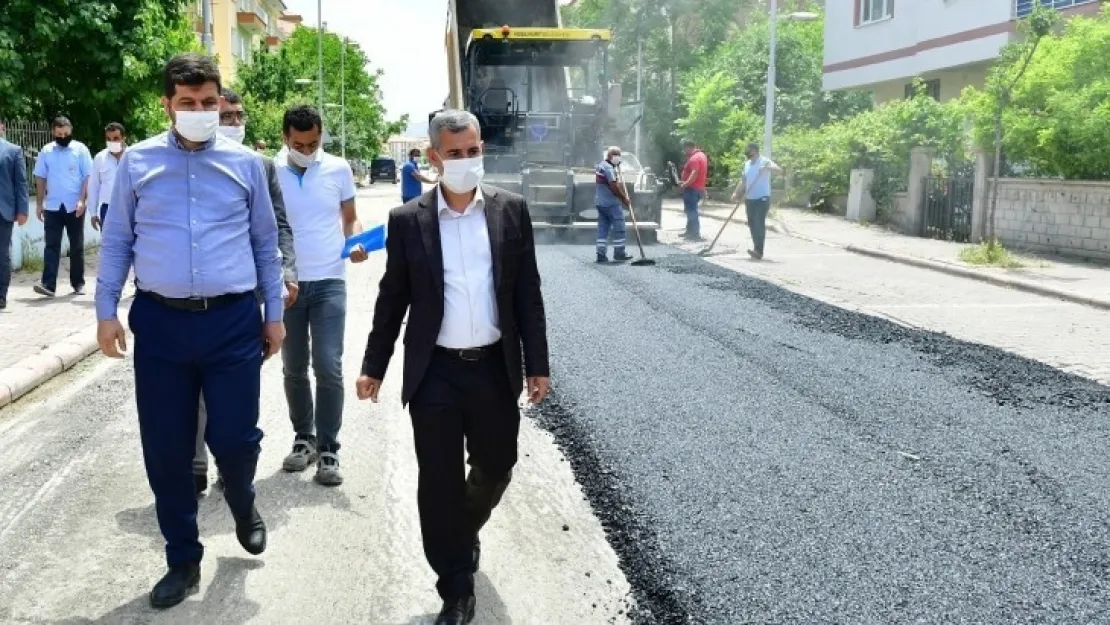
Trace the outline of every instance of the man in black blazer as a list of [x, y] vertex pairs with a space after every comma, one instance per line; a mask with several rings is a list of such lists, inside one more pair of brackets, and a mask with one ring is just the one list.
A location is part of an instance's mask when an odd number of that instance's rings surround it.
[[[375, 402], [407, 310], [402, 393], [402, 402], [410, 407], [419, 471], [418, 501], [425, 556], [438, 576], [437, 589], [445, 602], [436, 624], [449, 625], [469, 623], [475, 613], [474, 580], [480, 553], [478, 534], [507, 487], [516, 461], [520, 416], [517, 401], [527, 380], [529, 402], [540, 403], [550, 388], [545, 316], [529, 212], [523, 197], [480, 183], [484, 172], [478, 119], [466, 111], [444, 111], [431, 120], [429, 159], [440, 173], [437, 188], [390, 212], [386, 247], [387, 259], [357, 390], [360, 398]], [[464, 468], [464, 441], [470, 467], [468, 476]]]

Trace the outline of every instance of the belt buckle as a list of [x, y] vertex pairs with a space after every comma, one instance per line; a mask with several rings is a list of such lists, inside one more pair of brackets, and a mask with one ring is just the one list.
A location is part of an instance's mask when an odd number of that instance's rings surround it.
[[458, 355], [461, 360], [468, 362], [478, 362], [481, 358], [481, 350], [470, 348], [466, 349], [462, 349], [458, 350]]

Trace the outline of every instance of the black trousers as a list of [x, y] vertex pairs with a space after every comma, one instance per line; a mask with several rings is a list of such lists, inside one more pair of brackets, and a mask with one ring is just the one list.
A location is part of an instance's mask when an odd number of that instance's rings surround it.
[[76, 289], [84, 286], [84, 235], [85, 215], [78, 217], [75, 212], [68, 212], [63, 204], [58, 211], [44, 211], [44, 268], [42, 278], [43, 285], [52, 291], [56, 290], [60, 262], [62, 238], [63, 233], [67, 235], [69, 243], [70, 273], [71, 286]]
[[[456, 599], [473, 593], [473, 550], [482, 526], [487, 522], [509, 483], [516, 462], [520, 414], [500, 347], [494, 347], [480, 360], [469, 362], [437, 348], [425, 375], [409, 405], [419, 469], [418, 502], [424, 550], [427, 560], [438, 577], [437, 590], [444, 599]], [[467, 457], [464, 464], [464, 446]]]

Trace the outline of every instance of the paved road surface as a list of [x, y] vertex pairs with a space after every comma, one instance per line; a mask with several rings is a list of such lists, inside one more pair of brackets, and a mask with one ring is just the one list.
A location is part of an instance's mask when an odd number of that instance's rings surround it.
[[[659, 267], [594, 266], [590, 247], [541, 247], [556, 392], [535, 421], [553, 433], [568, 462], [539, 428], [525, 427], [521, 471], [490, 527], [480, 587], [481, 623], [601, 624], [625, 619], [627, 583], [639, 604], [634, 621], [662, 623], [1083, 623], [1107, 621], [1110, 530], [1106, 523], [1110, 394], [1102, 386], [1005, 353], [839, 309], [659, 245]], [[29, 623], [414, 623], [436, 607], [415, 526], [415, 470], [407, 421], [398, 404], [399, 366], [392, 367], [383, 404], [373, 411], [350, 400], [346, 413], [344, 460], [348, 483], [333, 492], [277, 470], [288, 437], [276, 363], [265, 368], [265, 444], [259, 487], [273, 532], [270, 551], [258, 561], [243, 556], [218, 493], [202, 502], [202, 534], [209, 538], [203, 592], [175, 610], [155, 617], [145, 606], [145, 593], [161, 569], [160, 550], [137, 444], [128, 365], [92, 363], [0, 415], [0, 479], [0, 530], [0, 622]], [[355, 373], [381, 260], [375, 264], [354, 270], [347, 365]], [[365, 206], [366, 218], [383, 213], [388, 201]], [[616, 549], [628, 580], [616, 569]]]

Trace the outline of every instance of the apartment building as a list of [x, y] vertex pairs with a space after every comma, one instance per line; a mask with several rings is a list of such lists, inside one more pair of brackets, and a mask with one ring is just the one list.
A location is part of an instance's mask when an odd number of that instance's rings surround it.
[[[286, 13], [286, 6], [282, 0], [210, 0], [213, 38], [213, 52], [218, 58], [222, 77], [227, 84], [234, 83], [238, 61], [249, 63], [256, 50], [263, 46], [276, 47], [292, 32], [291, 23], [294, 27], [300, 20], [300, 16]], [[198, 36], [203, 33], [202, 0], [194, 0], [190, 7], [196, 19]]]
[[942, 101], [958, 97], [967, 85], [983, 85], [990, 66], [1004, 46], [1015, 37], [1017, 20], [1029, 14], [1038, 1], [1070, 15], [1098, 13], [1101, 0], [898, 0], [840, 0], [826, 3], [823, 85], [826, 90], [869, 89], [878, 103], [911, 96], [914, 78], [922, 77], [929, 94]]

